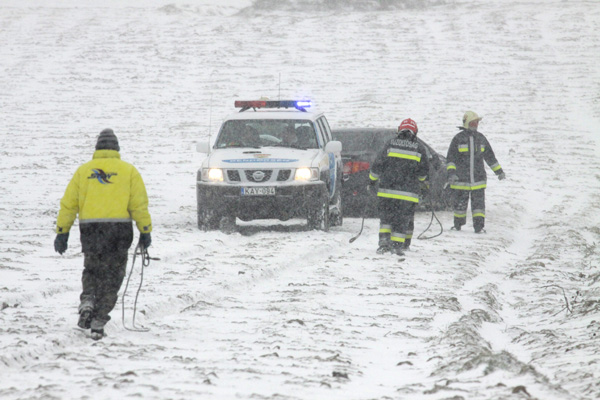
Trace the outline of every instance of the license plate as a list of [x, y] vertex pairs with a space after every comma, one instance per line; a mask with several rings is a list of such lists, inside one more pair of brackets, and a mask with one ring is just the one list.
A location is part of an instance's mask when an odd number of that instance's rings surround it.
[[241, 190], [241, 195], [250, 196], [256, 196], [275, 195], [275, 187], [242, 187]]

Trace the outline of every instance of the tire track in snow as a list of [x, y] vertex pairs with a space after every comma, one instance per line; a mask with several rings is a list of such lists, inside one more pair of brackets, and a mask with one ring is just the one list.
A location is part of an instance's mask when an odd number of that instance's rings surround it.
[[[543, 294], [559, 282], [550, 264], [566, 257], [557, 254], [555, 244], [562, 242], [559, 231], [564, 230], [564, 220], [576, 221], [582, 210], [573, 207], [565, 208], [572, 203], [572, 197], [567, 193], [557, 197], [552, 184], [543, 186], [539, 183], [536, 191], [531, 186], [533, 182], [519, 183], [520, 177], [515, 177], [518, 182], [509, 184], [513, 187], [530, 186], [524, 191], [512, 191], [511, 205], [499, 205], [513, 210], [502, 212], [506, 219], [504, 223], [512, 227], [509, 237], [476, 236], [472, 243], [466, 245], [478, 252], [477, 274], [463, 284], [457, 295], [464, 314], [440, 336], [431, 351], [439, 351], [441, 346], [447, 347], [450, 361], [442, 361], [434, 373], [441, 376], [456, 375], [458, 381], [448, 381], [439, 386], [439, 390], [454, 390], [469, 387], [469, 371], [484, 371], [477, 379], [489, 382], [488, 394], [502, 399], [505, 389], [497, 386], [504, 379], [522, 381], [522, 386], [534, 395], [571, 399], [577, 392], [591, 394], [594, 389], [586, 388], [577, 388], [572, 379], [558, 378], [555, 372], [557, 366], [549, 367], [548, 362], [538, 362], [540, 355], [546, 358], [561, 358], [566, 346], [556, 346], [551, 337], [561, 333], [560, 322], [548, 315], [561, 310], [548, 304], [531, 304], [527, 297], [531, 293], [533, 298], [549, 298]], [[550, 145], [540, 155], [540, 160], [549, 154], [558, 154], [549, 138], [540, 136], [537, 143], [544, 142]], [[550, 182], [553, 172], [553, 168], [546, 168]], [[530, 326], [536, 326], [541, 330], [529, 332]], [[540, 230], [540, 225], [548, 226], [548, 231]], [[520, 165], [526, 170], [536, 167]], [[542, 325], [547, 325], [549, 330], [540, 329]], [[583, 350], [582, 355], [589, 351]]]
[[[236, 292], [242, 291], [263, 281], [272, 280], [290, 268], [294, 268], [296, 263], [301, 264], [315, 262], [323, 258], [323, 254], [331, 253], [333, 244], [329, 242], [327, 234], [315, 232], [314, 234], [322, 236], [321, 243], [309, 257], [303, 252], [283, 263], [263, 265], [261, 259], [247, 259], [234, 270], [215, 274], [212, 280], [198, 287], [187, 286], [190, 290], [181, 296], [167, 296], [148, 304], [143, 304], [145, 292], [152, 292], [153, 286], [162, 283], [159, 276], [148, 278], [148, 274], [154, 269], [167, 267], [164, 273], [169, 274], [168, 264], [174, 261], [181, 263], [190, 258], [196, 261], [197, 248], [195, 244], [186, 245], [187, 250], [180, 250], [168, 253], [161, 262], [148, 268], [145, 288], [141, 295], [138, 311], [138, 324], [147, 325], [152, 329], [150, 336], [156, 331], [160, 334], [163, 317], [194, 309], [202, 305], [213, 305], [235, 296]], [[70, 354], [69, 361], [73, 357], [88, 358], [90, 342], [77, 329], [64, 328], [52, 334], [44, 344], [13, 348], [1, 355], [2, 363], [11, 369], [21, 365], [39, 365], [49, 361], [61, 353]], [[108, 337], [107, 342], [115, 340], [119, 343], [120, 338], [130, 339], [132, 335], [121, 328], [120, 300], [112, 314], [113, 319], [107, 326]], [[217, 247], [220, 242], [245, 242], [251, 246], [252, 240], [236, 235], [215, 240], [212, 245], [204, 243], [205, 247]], [[222, 254], [212, 253], [215, 259], [207, 264], [213, 268], [232, 256], [233, 250]], [[275, 248], [284, 251], [277, 240], [267, 238]], [[184, 273], [193, 273], [196, 268], [195, 261], [188, 268]], [[180, 265], [173, 265], [172, 269], [179, 269]], [[72, 297], [72, 293], [63, 293], [68, 297]], [[240, 274], [242, 270], [248, 271]], [[157, 277], [157, 282], [152, 281]], [[180, 270], [179, 275], [184, 274]]]

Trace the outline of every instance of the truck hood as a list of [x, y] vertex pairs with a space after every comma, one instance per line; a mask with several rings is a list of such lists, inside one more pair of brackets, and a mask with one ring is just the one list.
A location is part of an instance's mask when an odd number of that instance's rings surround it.
[[310, 149], [304, 150], [300, 149], [272, 147], [255, 148], [231, 148], [214, 150], [207, 158], [204, 163], [204, 168], [288, 168], [311, 167], [313, 162], [319, 151], [318, 149]]

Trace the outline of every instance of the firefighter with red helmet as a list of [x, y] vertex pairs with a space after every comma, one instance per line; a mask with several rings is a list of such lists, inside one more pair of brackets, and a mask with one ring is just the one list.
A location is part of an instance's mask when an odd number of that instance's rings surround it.
[[423, 144], [417, 140], [418, 128], [416, 122], [411, 119], [404, 119], [398, 128], [398, 136], [389, 140], [380, 152], [374, 162], [370, 171], [370, 188], [379, 182], [377, 194], [380, 219], [379, 244], [378, 254], [390, 252], [403, 256], [405, 244], [419, 199], [422, 186], [426, 184], [429, 168], [427, 152]]
[[447, 155], [448, 182], [454, 191], [453, 207], [454, 211], [454, 230], [461, 230], [462, 226], [466, 224], [467, 210], [469, 199], [471, 199], [471, 208], [474, 232], [482, 234], [485, 223], [485, 189], [487, 185], [487, 177], [484, 166], [484, 160], [500, 180], [505, 179], [505, 174], [502, 169], [487, 138], [478, 131], [479, 122], [482, 118], [472, 111], [467, 111], [463, 117], [463, 126], [459, 127], [460, 131], [452, 140]]

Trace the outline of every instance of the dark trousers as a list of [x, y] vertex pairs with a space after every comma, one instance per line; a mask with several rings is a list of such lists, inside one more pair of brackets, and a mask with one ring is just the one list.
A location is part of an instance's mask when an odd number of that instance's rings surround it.
[[379, 201], [378, 206], [380, 218], [379, 246], [404, 247], [408, 236], [412, 237], [412, 232], [414, 228], [414, 215], [416, 207], [416, 203], [408, 201], [378, 197]]
[[467, 210], [470, 196], [471, 202], [471, 209], [474, 229], [478, 231], [484, 228], [485, 222], [485, 189], [480, 189], [476, 190], [454, 190], [454, 199], [453, 203], [454, 215], [454, 224], [455, 228], [459, 228], [466, 223]]
[[91, 325], [91, 329], [102, 329], [106, 323], [110, 320], [109, 314], [113, 309], [118, 299], [118, 293], [126, 273], [127, 257], [127, 251], [114, 253], [98, 254], [84, 253], [84, 269], [82, 275], [82, 292], [80, 296], [80, 301], [79, 312], [86, 311], [92, 311], [93, 318]]

